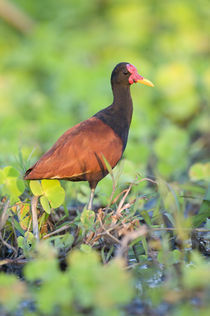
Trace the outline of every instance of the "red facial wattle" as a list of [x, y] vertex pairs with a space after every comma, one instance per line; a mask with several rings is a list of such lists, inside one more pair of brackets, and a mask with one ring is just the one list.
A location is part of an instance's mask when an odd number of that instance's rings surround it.
[[152, 87], [154, 86], [152, 82], [139, 75], [137, 70], [136, 67], [131, 64], [127, 64], [126, 66], [130, 74], [131, 74], [128, 80], [131, 85], [138, 82]]
[[129, 78], [129, 83], [132, 84], [135, 82], [135, 84], [138, 80], [142, 80], [144, 78], [138, 74], [136, 67], [131, 64], [127, 64], [127, 68], [128, 70], [131, 74]]

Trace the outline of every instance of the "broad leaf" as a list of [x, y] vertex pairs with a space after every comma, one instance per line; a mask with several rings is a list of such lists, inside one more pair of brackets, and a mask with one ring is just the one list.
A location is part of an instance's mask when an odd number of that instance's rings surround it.
[[64, 201], [65, 197], [65, 192], [63, 188], [61, 186], [59, 181], [57, 180], [42, 180], [41, 182], [44, 194], [47, 198], [49, 201], [52, 208], [56, 208], [60, 206]]
[[46, 213], [47, 212], [49, 215], [51, 211], [51, 210], [48, 199], [47, 200], [46, 196], [41, 196], [40, 198], [40, 202], [42, 206]]
[[43, 194], [42, 186], [41, 185], [40, 181], [36, 180], [31, 180], [30, 183], [30, 188], [32, 192], [35, 196], [39, 196]]

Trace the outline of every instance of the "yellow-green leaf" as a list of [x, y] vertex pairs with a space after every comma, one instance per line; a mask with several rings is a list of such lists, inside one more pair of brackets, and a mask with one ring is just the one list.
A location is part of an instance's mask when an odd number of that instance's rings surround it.
[[210, 162], [206, 162], [208, 163], [197, 163], [191, 166], [191, 167], [189, 171], [189, 175], [191, 180], [195, 181], [204, 180], [209, 180], [210, 178]]
[[60, 183], [59, 180], [54, 179], [52, 180], [42, 179], [44, 180], [41, 180], [42, 187], [44, 192], [46, 193], [52, 190], [52, 189], [60, 187]]
[[51, 210], [48, 199], [44, 196], [41, 196], [40, 201], [41, 204], [44, 210], [49, 214], [50, 214]]
[[52, 208], [56, 208], [60, 206], [64, 201], [65, 197], [65, 192], [60, 183], [58, 180], [43, 180], [41, 181], [43, 190], [45, 195], [49, 201]]
[[30, 183], [30, 188], [32, 192], [35, 196], [39, 196], [43, 194], [42, 186], [41, 185], [40, 181], [36, 180], [31, 180]]

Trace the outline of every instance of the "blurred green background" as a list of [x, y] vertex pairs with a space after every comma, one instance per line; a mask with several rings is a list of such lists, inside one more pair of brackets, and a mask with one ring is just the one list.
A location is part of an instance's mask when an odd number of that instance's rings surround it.
[[[115, 1], [107, 0], [48, 0], [42, 1], [14, 0], [8, 3], [4, 0], [0, 6], [0, 92], [0, 165], [16, 164], [16, 158], [20, 149], [25, 159], [29, 157], [32, 151], [31, 164], [45, 152], [66, 129], [87, 118], [113, 101], [110, 85], [110, 75], [113, 68], [118, 62], [126, 61], [135, 65], [140, 74], [154, 82], [155, 88], [137, 85], [131, 87], [134, 106], [134, 113], [127, 147], [125, 153], [123, 180], [127, 181], [134, 178], [137, 172], [147, 175], [157, 173], [168, 180], [178, 180], [187, 179], [189, 166], [198, 161], [204, 163], [207, 159], [210, 137], [208, 104], [210, 80], [209, 55], [209, 8], [207, 0], [194, 1], [190, 0], [156, 1], [122, 0]], [[9, 11], [4, 11], [4, 6], [9, 6]]]

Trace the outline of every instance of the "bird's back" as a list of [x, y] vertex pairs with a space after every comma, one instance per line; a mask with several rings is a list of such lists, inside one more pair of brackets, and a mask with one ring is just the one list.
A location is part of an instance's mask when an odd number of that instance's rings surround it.
[[36, 164], [26, 171], [25, 179], [67, 179], [73, 181], [80, 181], [85, 180], [90, 182], [88, 183], [96, 183], [102, 179], [108, 172], [104, 158], [106, 159], [112, 168], [115, 166], [122, 156], [123, 149], [123, 145], [122, 141], [112, 128], [96, 117], [91, 117], [91, 118], [76, 125], [65, 132], [57, 141], [52, 148], [48, 151], [38, 160]]

